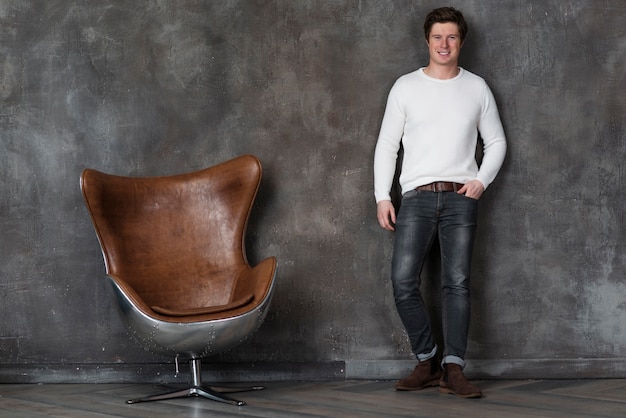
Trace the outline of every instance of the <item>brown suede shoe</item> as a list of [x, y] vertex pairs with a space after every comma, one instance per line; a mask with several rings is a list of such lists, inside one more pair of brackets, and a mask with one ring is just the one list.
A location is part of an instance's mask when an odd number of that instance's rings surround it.
[[398, 381], [395, 386], [396, 390], [407, 391], [413, 391], [422, 389], [428, 387], [438, 386], [441, 375], [441, 369], [438, 364], [433, 358], [432, 359], [419, 363], [411, 374], [407, 377]]
[[463, 373], [461, 366], [451, 363], [444, 365], [444, 372], [439, 383], [439, 392], [449, 394], [454, 394], [463, 398], [478, 398], [482, 397], [482, 391], [476, 386], [467, 381]]

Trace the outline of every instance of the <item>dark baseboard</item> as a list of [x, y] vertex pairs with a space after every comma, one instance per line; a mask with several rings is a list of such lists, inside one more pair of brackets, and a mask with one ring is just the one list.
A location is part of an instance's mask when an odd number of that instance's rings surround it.
[[[189, 365], [185, 362], [180, 362], [177, 376], [175, 363], [164, 363], [130, 364], [126, 363], [104, 364], [85, 363], [81, 364], [30, 364], [0, 365], [0, 383], [40, 383], [44, 384], [65, 383], [152, 383], [165, 384], [186, 383], [189, 378]], [[202, 377], [205, 382], [250, 382], [307, 380], [344, 380], [345, 362], [306, 363], [302, 362], [272, 363], [202, 363]]]
[[[626, 378], [626, 358], [608, 358], [590, 359], [578, 358], [576, 359], [504, 359], [484, 360], [468, 359], [464, 373], [471, 379], [500, 380], [541, 379], [595, 379]], [[375, 360], [373, 361], [346, 361], [346, 379], [396, 379], [410, 373], [416, 364], [413, 360]]]
[[[416, 362], [409, 360], [349, 360], [351, 361], [316, 362], [203, 363], [202, 368], [203, 380], [207, 382], [241, 382], [359, 380], [393, 380], [408, 374], [413, 368]], [[54, 384], [59, 383], [161, 383], [165, 384], [186, 383], [189, 376], [187, 363], [180, 363], [178, 376], [174, 363], [164, 363], [128, 364], [124, 363], [106, 364], [8, 364], [0, 365], [0, 383]], [[467, 360], [466, 375], [472, 379], [512, 379], [587, 379], [626, 378], [626, 358], [612, 358], [610, 359], [551, 359]]]

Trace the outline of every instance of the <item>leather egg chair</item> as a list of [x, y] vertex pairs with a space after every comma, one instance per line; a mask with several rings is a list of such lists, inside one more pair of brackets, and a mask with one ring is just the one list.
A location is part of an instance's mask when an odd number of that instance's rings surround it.
[[81, 189], [101, 247], [108, 279], [123, 320], [131, 335], [149, 352], [189, 359], [191, 379], [189, 388], [127, 401], [129, 403], [195, 396], [238, 405], [246, 404], [223, 393], [263, 388], [258, 386], [231, 390], [203, 385], [201, 377], [201, 359], [228, 350], [241, 342], [257, 330], [266, 316], [273, 292], [277, 268], [276, 258], [270, 257], [251, 268], [246, 257], [244, 238], [249, 215], [261, 181], [261, 164], [255, 156], [245, 155], [206, 169], [184, 174], [156, 177], [130, 177], [111, 175], [91, 169], [84, 170], [81, 176]]

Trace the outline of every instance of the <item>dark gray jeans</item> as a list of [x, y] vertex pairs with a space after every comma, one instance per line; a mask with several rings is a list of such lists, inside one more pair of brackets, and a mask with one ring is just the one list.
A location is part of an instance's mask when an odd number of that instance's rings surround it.
[[426, 256], [438, 234], [441, 254], [442, 318], [444, 342], [443, 363], [455, 363], [465, 367], [464, 357], [466, 352], [470, 313], [470, 269], [477, 222], [477, 211], [478, 201], [452, 192], [410, 191], [404, 194], [397, 218], [392, 266], [392, 282], [397, 310], [409, 337], [412, 349], [419, 361], [425, 361], [435, 356], [437, 349], [433, 337], [429, 317], [420, 290], [421, 279], [420, 275]]

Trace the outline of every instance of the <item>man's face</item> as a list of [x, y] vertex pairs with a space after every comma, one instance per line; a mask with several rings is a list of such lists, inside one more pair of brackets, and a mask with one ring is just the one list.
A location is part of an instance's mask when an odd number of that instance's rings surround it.
[[437, 23], [433, 24], [428, 40], [430, 60], [435, 64], [449, 66], [457, 66], [462, 43], [460, 34], [457, 23], [447, 22], [445, 23]]

